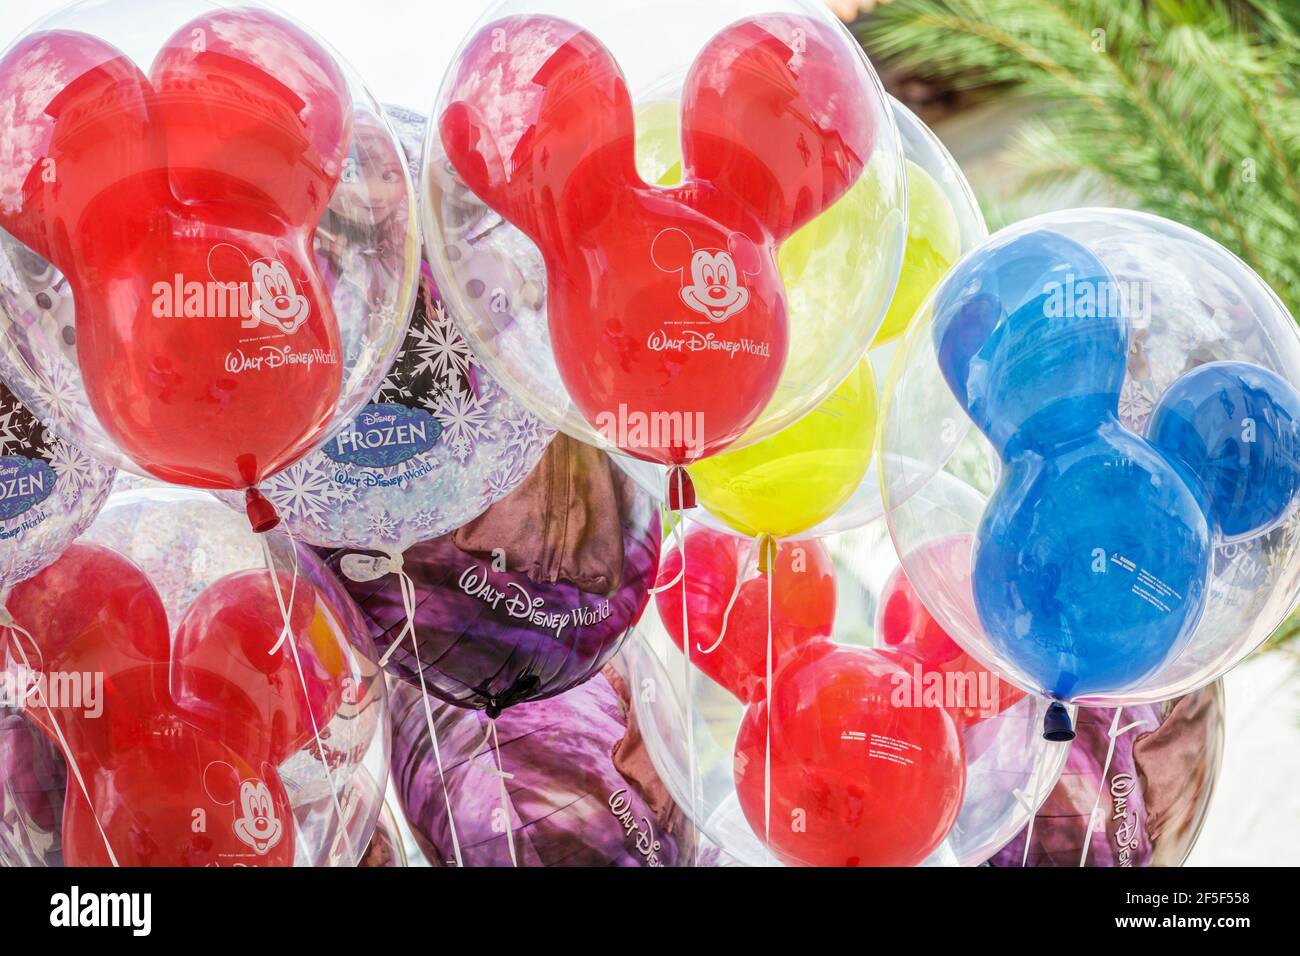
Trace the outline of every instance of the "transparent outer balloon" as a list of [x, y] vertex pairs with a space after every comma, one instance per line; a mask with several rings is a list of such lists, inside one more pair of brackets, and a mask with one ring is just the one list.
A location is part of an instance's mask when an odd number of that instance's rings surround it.
[[36, 573], [56, 559], [92, 521], [109, 494], [117, 472], [95, 460], [44, 426], [4, 385], [0, 383], [0, 598], [6, 589]]
[[391, 806], [386, 801], [382, 806], [380, 817], [365, 855], [358, 866], [364, 868], [405, 868], [409, 866], [408, 858], [397, 819]]
[[[937, 280], [936, 271], [972, 249], [989, 234], [973, 190], [955, 160], [931, 129], [894, 97], [887, 98], [901, 139], [909, 183], [909, 242], [897, 286], [892, 295], [885, 322], [863, 361], [868, 363], [878, 393], [882, 391], [886, 371], [911, 315], [899, 320], [900, 312], [922, 302]], [[858, 528], [880, 517], [883, 512], [875, 455], [856, 490], [829, 518], [793, 537], [823, 537]], [[665, 488], [664, 469], [650, 463], [623, 457], [615, 459], [649, 492], [662, 498]], [[679, 161], [675, 143], [672, 154], [662, 147], [646, 157], [643, 151], [644, 168], [653, 171]], [[692, 512], [691, 518], [720, 531], [729, 528], [703, 505]], [[916, 198], [918, 191], [929, 201], [925, 217], [916, 216]], [[663, 122], [666, 111], [660, 107], [648, 115]], [[667, 111], [667, 120], [675, 124], [675, 114]], [[833, 414], [828, 403], [822, 405]]]
[[[213, 762], [242, 766], [256, 738], [261, 713], [276, 713], [277, 745], [273, 753], [297, 745], [273, 767], [263, 764], [259, 776], [286, 800], [293, 820], [279, 819], [279, 833], [293, 838], [260, 858], [226, 833], [233, 813], [238, 834], [241, 793], [228, 808], [211, 790], [212, 762], [203, 773], [204, 790], [216, 806], [206, 807], [208, 831], [216, 845], [243, 849], [250, 863], [271, 858], [298, 866], [356, 866], [365, 854], [382, 808], [389, 749], [386, 688], [374, 648], [354, 601], [307, 547], [291, 547], [283, 535], [256, 536], [238, 514], [203, 493], [154, 485], [115, 493], [78, 546], [99, 546], [133, 563], [155, 588], [172, 634], [170, 696], [188, 724], [201, 727], [202, 747], [224, 757]], [[0, 715], [0, 862], [9, 865], [61, 865], [67, 846], [60, 820], [76, 786], [60, 746], [36, 726], [30, 704], [25, 712], [8, 706]], [[284, 621], [268, 590], [226, 590], [223, 611], [218, 582], [252, 578], [265, 582], [266, 542], [293, 606], [299, 658], [312, 697], [305, 697], [287, 644], [270, 655]], [[76, 761], [89, 785], [132, 754], [110, 748]], [[225, 640], [231, 620], [246, 622], [252, 598], [258, 600], [259, 630], [244, 630], [240, 644], [204, 650], [203, 640]], [[179, 811], [168, 803], [168, 783], [145, 775], [140, 784], [158, 818]], [[247, 696], [215, 696], [196, 678], [195, 666], [234, 682]], [[113, 713], [131, 700], [109, 696], [103, 706], [103, 719], [128, 727], [149, 713]], [[166, 852], [186, 839], [188, 827], [160, 825], [149, 834]], [[311, 726], [292, 714], [309, 698], [329, 769], [325, 770]], [[137, 613], [124, 623], [140, 643], [149, 640], [150, 618]], [[77, 840], [93, 853], [103, 853], [102, 837], [88, 841], [84, 828]], [[242, 653], [257, 653], [256, 671], [239, 671]], [[78, 719], [61, 719], [68, 738], [77, 740]], [[13, 641], [4, 645], [10, 673], [18, 662]], [[28, 624], [37, 643], [48, 639], [36, 624]], [[150, 737], [131, 749], [161, 746]], [[182, 754], [178, 780], [190, 771]], [[285, 720], [297, 732], [284, 736]], [[208, 861], [230, 866], [230, 857]], [[127, 851], [117, 840], [119, 858]], [[328, 693], [328, 706], [317, 706]]]
[[[1269, 370], [1294, 389], [1300, 382], [1300, 334], [1285, 307], [1249, 267], [1213, 241], [1175, 223], [1138, 212], [1113, 209], [1084, 209], [1047, 214], [1004, 230], [957, 266], [951, 276], [986, 251], [1050, 233], [1083, 256], [1095, 257], [1114, 280], [1119, 303], [1129, 319], [1128, 354], [1111, 374], [1120, 375], [1117, 422], [1137, 437], [1131, 443], [1140, 455], [1153, 408], [1183, 374], [1213, 361], [1239, 362]], [[1031, 691], [1042, 689], [1021, 663], [996, 648], [982, 625], [969, 579], [959, 582], [927, 558], [927, 545], [953, 534], [976, 534], [1005, 468], [991, 441], [975, 426], [946, 382], [935, 347], [935, 300], [955, 291], [946, 284], [924, 305], [890, 367], [881, 424], [881, 486], [889, 530], [909, 577], [928, 609], [961, 647], [1004, 678]], [[1292, 502], [1283, 517], [1263, 532], [1229, 541], [1211, 534], [1203, 588], [1203, 609], [1187, 635], [1144, 677], [1074, 697], [1076, 703], [1102, 705], [1155, 702], [1187, 693], [1212, 681], [1254, 650], [1295, 609], [1300, 592], [1300, 514]], [[1143, 527], [1129, 529], [1142, 541], [1191, 541], [1173, 516], [1135, 518], [1138, 498], [1107, 495]], [[1067, 366], [1046, 379], [1060, 389], [1075, 388], [1087, 373]], [[1014, 410], [1047, 402], [1005, 390], [990, 392]], [[1046, 353], [1047, 337], [1026, 348], [1025, 364]], [[1095, 504], [1077, 498], [1073, 511], [1084, 518]]]
[[[239, 395], [238, 384], [277, 374], [279, 403], [241, 410], [250, 420], [232, 429], [209, 417], [203, 427], [184, 427], [185, 416], [206, 414], [203, 401], [175, 410], [176, 420], [164, 426], [142, 416], [128, 435], [104, 398], [91, 400], [103, 371], [88, 376], [87, 329], [78, 330], [75, 282], [0, 226], [0, 374], [36, 415], [100, 460], [138, 474], [204, 487], [247, 487], [323, 442], [346, 423], [374, 392], [402, 341], [413, 303], [420, 252], [412, 180], [384, 113], [356, 75], [318, 39], [312, 39], [342, 78], [341, 110], [351, 118], [337, 155], [319, 175], [333, 187], [323, 211], [304, 216], [310, 242], [301, 258], [286, 250], [291, 240], [283, 240], [261, 261], [246, 252], [243, 269], [222, 259], [232, 236], [246, 236], [237, 211], [253, 207], [239, 198], [214, 192], [226, 187], [173, 179], [186, 202], [208, 188], [215, 213], [198, 209], [205, 198], [186, 208], [195, 221], [172, 244], [196, 253], [131, 269], [163, 276], [151, 288], [148, 321], [163, 338], [167, 323], [193, 319], [183, 337], [189, 349], [174, 341], [126, 346], [130, 361], [153, 369], [148, 387], [161, 387], [170, 371], [185, 367], [172, 381], [193, 391], [192, 378], [208, 382], [213, 403]], [[167, 38], [200, 16], [225, 16], [222, 27], [195, 29], [189, 41], [200, 56], [205, 43], [229, 43], [250, 60], [264, 63], [273, 84], [296, 69], [280, 44], [265, 48], [265, 19], [242, 34], [225, 10], [263, 18], [280, 16], [255, 3], [216, 0], [99, 0], [74, 4], [29, 27], [11, 50], [46, 31], [71, 31], [84, 44], [109, 44], [146, 74]], [[238, 476], [186, 464], [187, 454], [170, 452], [180, 443], [201, 449], [219, 428], [229, 428], [221, 440], [266, 452], [264, 461], [241, 463]], [[236, 171], [262, 162], [272, 183], [277, 162], [288, 173], [293, 157], [266, 156], [247, 140], [211, 153], [215, 164], [228, 158]], [[205, 105], [175, 115], [198, 123], [189, 132], [228, 144], [236, 141], [200, 112], [224, 99], [207, 91]], [[302, 424], [282, 445], [259, 447], [241, 436], [289, 419]], [[14, 212], [24, 170], [17, 165], [0, 172], [0, 190]], [[0, 140], [16, 164], [31, 158], [39, 143]], [[213, 241], [204, 270], [195, 239], [210, 235]], [[46, 161], [48, 175], [82, 176], [83, 168], [52, 170]], [[274, 299], [276, 283], [285, 276], [294, 288]], [[65, 82], [77, 74], [65, 70], [51, 75], [51, 82]], [[260, 93], [229, 91], [226, 101]], [[189, 328], [221, 330], [198, 338]], [[26, 137], [26, 131], [9, 128], [7, 137]], [[337, 327], [328, 333], [311, 331], [331, 324]], [[300, 118], [310, 129], [310, 108]], [[105, 364], [97, 351], [95, 369]]]
[[994, 866], [1070, 866], [1119, 867], [1184, 865], [1193, 850], [1209, 812], [1223, 757], [1225, 726], [1224, 686], [1221, 679], [1183, 698], [1118, 708], [1081, 708], [1066, 767], [1050, 796], [1039, 811], [1032, 830], [1022, 833], [989, 861]]
[[[842, 199], [790, 240], [806, 247], [799, 263], [783, 269], [788, 309], [788, 356], [770, 402], [731, 447], [748, 445], [789, 425], [826, 398], [860, 358], [881, 324], [898, 274], [905, 234], [905, 179], [898, 134], [886, 108], [884, 91], [855, 41], [821, 4], [812, 0], [729, 0], [702, 5], [680, 1], [609, 4], [582, 0], [509, 0], [493, 5], [472, 33], [491, 22], [512, 15], [545, 14], [566, 19], [588, 30], [611, 51], [627, 81], [636, 116], [638, 172], [650, 184], [671, 173], [671, 138], [677, 110], [664, 101], [677, 95], [693, 61], [711, 38], [736, 21], [761, 13], [792, 14], [817, 19], [865, 69], [872, 93], [862, 105], [874, 127], [874, 142], [866, 168]], [[548, 324], [546, 271], [537, 245], [477, 198], [453, 169], [435, 126], [428, 143], [422, 208], [431, 264], [451, 311], [490, 372], [529, 409], [560, 430], [599, 447], [636, 452], [633, 426], [597, 429], [574, 404], [560, 374]], [[461, 49], [434, 107], [434, 116], [443, 115]]]
[[[541, 457], [554, 433], [526, 410], [490, 377], [452, 320], [427, 268], [422, 262], [415, 306], [405, 337], [391, 367], [359, 415], [320, 448], [267, 481], [262, 489], [280, 514], [285, 529], [297, 539], [319, 547], [369, 549], [396, 556], [416, 542], [446, 534], [476, 518], [525, 479]], [[386, 115], [394, 127], [414, 174], [418, 174], [426, 120], [410, 111], [387, 106]], [[221, 499], [242, 510], [242, 495], [222, 492]]]
[[[743, 865], [777, 865], [742, 813], [733, 773], [733, 750], [745, 707], [731, 694], [692, 666], [689, 670], [657, 613], [648, 612], [640, 624], [638, 637], [623, 652], [640, 693], [636, 699], [638, 721], [656, 770], [679, 805], [689, 811], [706, 838], [735, 863]], [[1028, 695], [1006, 711], [968, 725], [961, 733], [965, 772], [965, 793], [954, 823], [946, 837], [921, 865], [979, 865], [1020, 831], [1058, 778], [1069, 748], [1042, 740], [1041, 729], [1047, 702]], [[880, 592], [898, 563], [880, 522], [825, 541], [835, 560], [838, 598], [834, 642], [859, 648], [878, 646], [874, 623]], [[693, 717], [693, 734], [688, 729], [688, 714]]]

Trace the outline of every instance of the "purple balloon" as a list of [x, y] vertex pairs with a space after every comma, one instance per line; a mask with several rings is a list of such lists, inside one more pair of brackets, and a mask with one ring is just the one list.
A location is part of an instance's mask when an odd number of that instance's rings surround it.
[[[404, 554], [404, 569], [416, 585], [414, 617], [419, 666], [408, 636], [389, 658], [388, 672], [418, 687], [420, 665], [429, 691], [446, 702], [496, 715], [512, 705], [553, 697], [590, 679], [616, 652], [645, 609], [659, 560], [662, 528], [656, 504], [600, 451], [562, 435], [557, 437], [532, 473], [516, 490], [459, 531], [417, 544]], [[386, 649], [400, 637], [408, 621], [397, 576], [389, 574], [371, 582], [357, 582], [340, 575], [369, 620], [376, 645]]]
[[[455, 866], [455, 853], [446, 809], [449, 801], [464, 866], [513, 866], [503, 820], [507, 819], [519, 866], [690, 866], [693, 829], [654, 773], [629, 710], [625, 685], [610, 670], [557, 698], [513, 707], [496, 721], [501, 769], [508, 773], [504, 808], [496, 754], [487, 738], [490, 721], [482, 712], [450, 706], [430, 698], [445, 776], [439, 776], [419, 692], [396, 684], [392, 696], [393, 782], [418, 843], [433, 866]], [[700, 863], [712, 864], [713, 854]]]
[[16, 711], [0, 707], [0, 866], [62, 866], [61, 840], [63, 807], [67, 773], [65, 762], [58, 750], [37, 727]]
[[[989, 861], [994, 866], [1079, 866], [1091, 816], [1100, 791], [1100, 823], [1088, 843], [1087, 864], [1092, 867], [1179, 866], [1186, 860], [1200, 831], [1218, 773], [1222, 752], [1224, 710], [1221, 682], [1189, 695], [1164, 703], [1123, 706], [1116, 726], [1114, 709], [1080, 707], [1075, 734], [1064, 772], [1033, 822], [1030, 850], [1025, 860], [1025, 833], [1020, 834]], [[1112, 726], [1119, 730], [1109, 768], [1103, 774]]]

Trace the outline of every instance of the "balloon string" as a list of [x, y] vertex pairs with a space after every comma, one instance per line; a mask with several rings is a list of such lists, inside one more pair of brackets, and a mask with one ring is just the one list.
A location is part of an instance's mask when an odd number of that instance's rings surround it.
[[288, 538], [293, 564], [289, 599], [287, 605], [283, 595], [272, 551], [269, 542], [269, 532], [258, 536], [271, 580], [272, 588], [282, 615], [282, 629], [278, 640], [268, 651], [269, 656], [276, 654], [291, 636], [292, 628], [290, 609], [296, 597], [296, 589], [299, 573], [296, 545], [291, 535], [285, 530], [281, 532]]
[[[699, 826], [698, 822], [702, 797], [695, 741], [694, 669], [691, 659], [691, 644], [689, 626], [687, 560], [684, 532], [681, 527], [685, 521], [684, 516], [677, 512], [672, 526], [681, 558], [681, 569], [678, 577], [681, 587], [681, 629], [684, 654], [688, 761], [688, 782], [690, 790], [691, 811], [688, 815], [691, 821], [692, 864], [698, 867], [700, 854]], [[681, 500], [683, 488], [683, 471], [679, 469], [676, 473], [678, 488], [678, 500]], [[666, 502], [671, 496], [671, 488], [669, 484], [674, 473], [670, 471], [666, 480], [665, 495]]]
[[1123, 706], [1116, 708], [1108, 733], [1109, 743], [1100, 778], [1097, 796], [1089, 818], [1079, 864], [1080, 868], [1086, 866], [1093, 830], [1098, 818], [1108, 775], [1114, 756], [1117, 738], [1139, 726], [1143, 726], [1146, 722], [1141, 720], [1133, 722], [1121, 728], [1119, 724], [1123, 710]]
[[390, 556], [390, 569], [398, 577], [400, 593], [407, 616], [407, 625], [381, 661], [381, 666], [387, 660], [406, 634], [410, 635], [426, 724], [440, 780], [456, 865], [460, 868], [464, 866], [461, 847], [457, 832], [434, 720], [416, 637], [414, 622], [416, 591], [414, 582], [406, 572], [400, 555]]
[[282, 633], [270, 653], [274, 653], [287, 642], [299, 681], [305, 707], [309, 717], [317, 753], [326, 776], [337, 817], [340, 835], [345, 843], [350, 859], [359, 861], [361, 855], [353, 843], [343, 808], [321, 735], [315, 710], [312, 706], [310, 691], [306, 681], [296, 637], [291, 639], [291, 615], [299, 574], [296, 542], [287, 529], [281, 532], [287, 540], [289, 550], [293, 560], [293, 569], [289, 599], [286, 604], [279, 582], [268, 533], [258, 535], [283, 619]]
[[380, 668], [385, 667], [409, 633], [414, 647], [415, 633], [416, 594], [414, 583], [404, 569], [404, 560], [401, 554], [389, 554], [384, 568], [387, 572], [395, 574], [399, 580], [399, 592], [402, 598], [405, 621], [403, 629], [381, 657], [379, 663]]
[[1040, 777], [1044, 775], [1044, 768], [1046, 761], [1041, 754], [1035, 763], [1030, 796], [1026, 805], [1023, 794], [1018, 790], [1013, 793], [1028, 812], [1029, 820], [1024, 832], [1025, 843], [1022, 858], [1022, 868], [1026, 866], [1031, 845], [1039, 802]]
[[720, 647], [727, 632], [729, 619], [744, 583], [744, 574], [755, 557], [762, 542], [762, 537], [757, 537], [752, 541], [750, 549], [738, 574], [729, 600], [724, 612], [722, 623], [718, 636], [713, 645], [706, 649], [701, 645], [696, 645], [702, 654], [711, 654]]
[[771, 790], [771, 734], [773, 650], [772, 605], [772, 589], [773, 585], [772, 566], [774, 562], [766, 561], [764, 571], [766, 577], [767, 605], [766, 611], [767, 621], [766, 650], [765, 709], [765, 735], [764, 815], [765, 837], [765, 845], [769, 852], [771, 847], [770, 828]]
[[1047, 797], [1047, 793], [1040, 794], [1040, 789], [1047, 781], [1039, 779], [1046, 776], [1045, 768], [1047, 764], [1047, 758], [1041, 754], [1036, 761], [1033, 774], [1031, 792], [1027, 803], [1023, 792], [1017, 789], [1012, 792], [1017, 800], [1028, 812], [1029, 820], [1024, 832], [1024, 846], [1021, 867], [1027, 866], [1038, 809]]
[[[496, 718], [488, 717], [487, 729], [482, 740], [470, 758], [470, 762], [475, 768], [498, 778], [501, 807], [503, 813], [506, 839], [512, 866], [519, 867], [507, 791], [505, 780], [515, 778], [512, 773], [504, 771], [499, 742]], [[490, 741], [493, 749], [496, 767], [480, 761]]]
[[[39, 702], [44, 709], [69, 768], [87, 804], [104, 844], [111, 865], [117, 869], [120, 865], [97, 813], [78, 763], [74, 756], [45, 694], [43, 683], [38, 680], [37, 685]], [[44, 671], [43, 655], [39, 646], [29, 631], [16, 623], [5, 605], [0, 604], [0, 626], [15, 634], [12, 644], [19, 656], [25, 674], [35, 673], [31, 667], [29, 659], [17, 636], [23, 636], [30, 642], [36, 657], [43, 662], [40, 671]]]

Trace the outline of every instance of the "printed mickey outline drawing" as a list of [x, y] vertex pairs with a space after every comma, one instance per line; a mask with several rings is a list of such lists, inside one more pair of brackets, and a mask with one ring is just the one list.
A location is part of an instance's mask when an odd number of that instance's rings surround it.
[[233, 824], [235, 835], [259, 855], [264, 855], [279, 843], [283, 833], [283, 825], [276, 816], [272, 796], [268, 785], [260, 779], [248, 779], [241, 782], [239, 796], [241, 815], [236, 817]]
[[306, 296], [300, 292], [291, 273], [282, 260], [266, 257], [250, 261], [244, 251], [232, 243], [215, 244], [208, 252], [208, 273], [212, 282], [218, 282], [212, 260], [218, 249], [233, 249], [250, 266], [251, 314], [242, 325], [247, 328], [254, 328], [260, 324], [269, 325], [286, 334], [293, 334], [305, 324], [310, 315], [310, 304]]
[[[750, 292], [741, 282], [741, 275], [755, 275], [759, 273], [757, 246], [741, 233], [732, 232], [728, 237], [729, 250], [714, 248], [696, 248], [691, 238], [681, 229], [671, 227], [660, 232], [652, 243], [651, 258], [657, 268], [666, 273], [675, 274], [684, 281], [678, 294], [688, 308], [718, 325], [743, 311], [750, 302]], [[689, 278], [685, 275], [689, 265]]]
[[252, 262], [251, 267], [254, 296], [252, 315], [260, 322], [274, 327], [287, 334], [295, 333], [307, 320], [310, 310], [308, 299], [297, 289], [286, 265], [279, 260], [262, 259]]
[[[234, 833], [239, 840], [250, 848], [259, 856], [264, 856], [280, 842], [284, 832], [283, 822], [276, 816], [273, 796], [267, 783], [259, 778], [253, 777], [239, 781], [239, 814], [234, 817], [232, 827]], [[219, 799], [212, 792], [208, 775], [216, 768], [223, 768], [231, 773], [235, 780], [239, 780], [238, 770], [225, 761], [214, 761], [206, 766], [200, 779], [208, 796], [215, 804], [222, 806], [233, 806], [233, 801]]]

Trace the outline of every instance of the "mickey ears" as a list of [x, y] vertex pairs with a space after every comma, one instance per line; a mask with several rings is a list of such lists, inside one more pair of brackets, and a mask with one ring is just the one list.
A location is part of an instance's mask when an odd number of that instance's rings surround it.
[[1289, 383], [1268, 369], [1242, 362], [1218, 362], [1201, 366], [1182, 376], [1163, 394], [1148, 423], [1147, 438], [1177, 462], [1201, 497], [1209, 521], [1223, 539], [1232, 540], [1265, 532], [1283, 520], [1300, 494], [1300, 397]]
[[682, 144], [685, 176], [714, 184], [724, 198], [748, 208], [779, 242], [829, 207], [855, 183], [869, 160], [876, 133], [876, 112], [870, 105], [880, 100], [859, 52], [837, 32], [841, 28], [806, 17], [773, 13], [742, 21], [714, 36], [693, 64], [682, 94]]
[[[715, 36], [692, 65], [682, 95], [682, 142], [685, 177], [714, 185], [717, 217], [738, 229], [755, 218], [779, 242], [830, 206], [856, 182], [870, 156], [875, 136], [874, 115], [867, 105], [877, 98], [860, 53], [829, 24], [799, 16], [769, 15], [739, 22]], [[504, 18], [485, 27], [462, 51], [440, 126], [442, 142], [451, 163], [477, 196], [533, 237], [570, 235], [578, 223], [601, 221], [612, 190], [636, 185], [634, 121], [627, 85], [613, 57], [596, 38], [570, 23], [549, 16]]]
[[220, 198], [272, 206], [292, 223], [311, 223], [330, 199], [351, 134], [351, 99], [341, 73], [329, 54], [292, 24], [266, 12], [244, 9], [218, 11], [190, 22], [165, 43], [154, 62], [152, 83], [123, 53], [91, 35], [66, 31], [41, 32], [24, 38], [0, 61], [0, 113], [9, 121], [0, 134], [0, 224], [43, 257], [68, 271], [70, 256], [96, 247], [102, 229], [131, 230], [173, 200]]
[[152, 77], [166, 131], [172, 188], [180, 199], [205, 198], [213, 176], [221, 176], [223, 190], [245, 193], [230, 198], [252, 203], [272, 202], [290, 223], [314, 223], [324, 209], [339, 178], [352, 134], [352, 103], [346, 81], [332, 56], [295, 25], [269, 12], [244, 8], [213, 11], [182, 26], [164, 45], [153, 62]]
[[633, 112], [625, 80], [611, 55], [593, 36], [567, 21], [545, 16], [518, 16], [490, 23], [471, 40], [459, 57], [446, 108], [438, 121], [442, 144], [453, 167], [478, 197], [535, 239], [550, 245], [585, 221], [600, 220], [598, 213], [607, 203], [611, 189], [636, 183]]
[[141, 172], [161, 167], [163, 140], [151, 134], [155, 105], [148, 80], [123, 53], [96, 38], [76, 32], [58, 31], [33, 34], [20, 40], [0, 62], [0, 114], [6, 118], [0, 133], [0, 225], [45, 259], [66, 267], [72, 244], [95, 240], [90, 231], [107, 222], [120, 229], [122, 219], [142, 216], [160, 200], [150, 193]]
[[[1052, 230], [1040, 229], [993, 241], [957, 264], [934, 297], [932, 333], [940, 368], [957, 401], [1000, 452], [1013, 442], [1042, 448], [1093, 427], [1116, 410], [1127, 364], [1128, 332], [1125, 304], [1116, 299], [1117, 284], [1104, 264], [1084, 246]], [[1036, 418], [1033, 430], [1025, 427]]]

